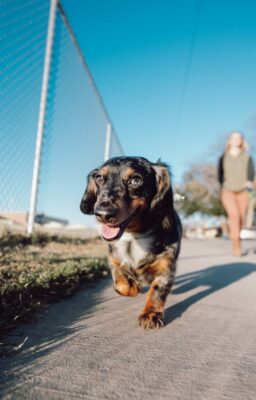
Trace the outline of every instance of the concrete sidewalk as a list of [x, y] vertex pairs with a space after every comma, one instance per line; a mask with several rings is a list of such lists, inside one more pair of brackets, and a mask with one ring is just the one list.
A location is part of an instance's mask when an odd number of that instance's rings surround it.
[[247, 255], [238, 260], [229, 255], [230, 242], [219, 240], [208, 241], [184, 240], [175, 287], [168, 299], [166, 310], [166, 326], [161, 330], [145, 331], [137, 326], [137, 317], [145, 299], [145, 293], [135, 298], [123, 298], [113, 291], [110, 281], [102, 282], [93, 288], [83, 290], [71, 298], [49, 306], [37, 321], [21, 327], [9, 339], [19, 344], [28, 338], [20, 351], [1, 361], [1, 386], [0, 397], [6, 399], [123, 399], [178, 399], [191, 400], [210, 399], [255, 400], [256, 393], [256, 243], [251, 241], [245, 244]]

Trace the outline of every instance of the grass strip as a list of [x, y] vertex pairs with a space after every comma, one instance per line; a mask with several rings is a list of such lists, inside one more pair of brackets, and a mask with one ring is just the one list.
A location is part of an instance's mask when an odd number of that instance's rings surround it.
[[15, 233], [7, 230], [0, 236], [0, 256], [5, 254], [14, 250], [24, 249], [27, 247], [32, 245], [44, 248], [47, 244], [52, 243], [75, 244], [73, 245], [85, 244], [93, 239], [72, 238], [55, 234], [50, 234], [41, 232], [37, 232], [31, 235]]
[[18, 323], [27, 319], [42, 305], [72, 295], [82, 283], [90, 283], [101, 277], [107, 276], [109, 271], [106, 258], [91, 258], [82, 257], [70, 259], [50, 261], [50, 259], [37, 259], [37, 267], [31, 268], [30, 262], [23, 261], [18, 268], [17, 265], [2, 267], [0, 269], [0, 330], [2, 333], [17, 325]]

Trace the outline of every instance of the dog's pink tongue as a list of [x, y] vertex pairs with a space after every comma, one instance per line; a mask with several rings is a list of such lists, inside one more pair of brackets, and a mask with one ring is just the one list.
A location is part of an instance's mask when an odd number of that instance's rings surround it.
[[111, 227], [107, 225], [103, 224], [101, 226], [101, 234], [104, 238], [108, 239], [112, 239], [116, 237], [118, 234], [120, 230], [120, 228], [118, 227]]

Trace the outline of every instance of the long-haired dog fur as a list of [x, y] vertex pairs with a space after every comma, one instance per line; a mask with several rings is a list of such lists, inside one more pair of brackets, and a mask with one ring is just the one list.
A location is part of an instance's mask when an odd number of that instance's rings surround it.
[[139, 324], [146, 329], [151, 329], [163, 326], [163, 314], [165, 301], [174, 282], [176, 263], [179, 253], [182, 230], [180, 220], [174, 208], [173, 201], [173, 194], [168, 166], [162, 162], [152, 163], [141, 157], [117, 157], [109, 160], [89, 174], [87, 186], [80, 205], [81, 211], [86, 214], [94, 214], [100, 224], [101, 235], [103, 239], [109, 243], [109, 261], [115, 289], [118, 293], [124, 296], [136, 296], [143, 285], [150, 285], [144, 308], [139, 317]]

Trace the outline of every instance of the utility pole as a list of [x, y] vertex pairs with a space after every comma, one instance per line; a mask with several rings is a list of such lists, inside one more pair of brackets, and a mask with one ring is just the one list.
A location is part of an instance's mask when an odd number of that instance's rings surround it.
[[111, 139], [112, 127], [111, 123], [108, 122], [107, 124], [106, 131], [105, 148], [104, 161], [107, 161], [110, 157], [110, 149]]

